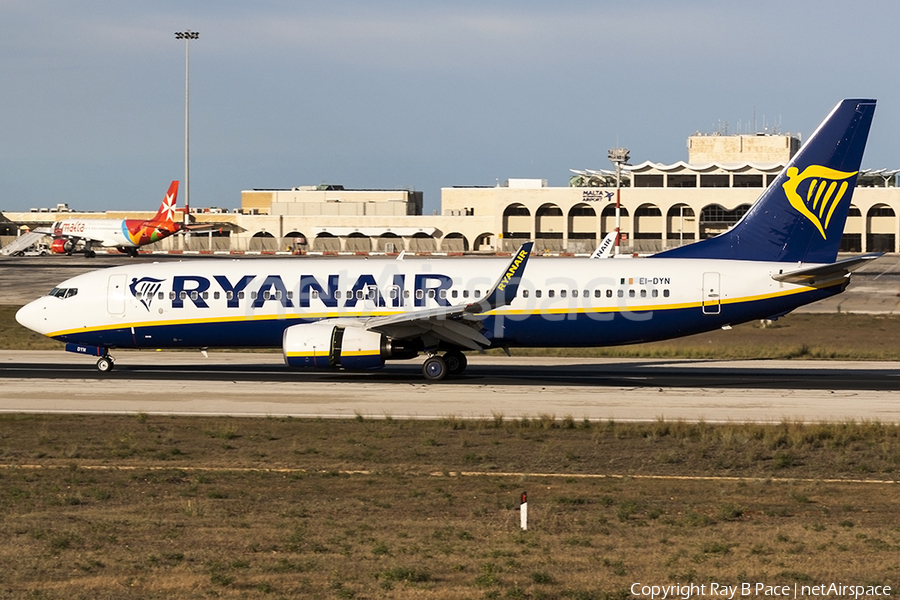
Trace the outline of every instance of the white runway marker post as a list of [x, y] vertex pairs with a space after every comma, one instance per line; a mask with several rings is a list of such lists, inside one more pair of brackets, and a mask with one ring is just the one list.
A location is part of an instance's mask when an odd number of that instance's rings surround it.
[[523, 531], [527, 531], [527, 495], [524, 490], [521, 495], [520, 514], [520, 526]]

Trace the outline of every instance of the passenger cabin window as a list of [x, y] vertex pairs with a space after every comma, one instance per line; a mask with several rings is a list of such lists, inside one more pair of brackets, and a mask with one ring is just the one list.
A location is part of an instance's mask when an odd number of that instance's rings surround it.
[[522, 291], [522, 295], [524, 298], [528, 298], [529, 296], [529, 290], [524, 290]]

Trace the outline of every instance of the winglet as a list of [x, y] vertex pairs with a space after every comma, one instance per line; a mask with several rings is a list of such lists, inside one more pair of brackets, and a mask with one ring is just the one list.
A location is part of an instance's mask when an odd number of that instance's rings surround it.
[[589, 258], [594, 259], [609, 258], [612, 251], [617, 233], [615, 230], [611, 230], [604, 238], [600, 244], [591, 255]]
[[477, 302], [470, 303], [464, 310], [468, 313], [482, 313], [511, 303], [515, 298], [534, 242], [530, 241], [525, 243], [517, 250], [504, 273], [484, 298]]

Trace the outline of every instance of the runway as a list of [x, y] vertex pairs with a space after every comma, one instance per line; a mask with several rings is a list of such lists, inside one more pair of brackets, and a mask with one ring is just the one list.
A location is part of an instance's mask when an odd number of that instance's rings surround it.
[[[465, 377], [427, 385], [420, 375], [421, 360], [391, 363], [383, 370], [370, 373], [312, 373], [287, 370], [279, 354], [218, 353], [204, 359], [198, 352], [115, 352], [116, 370], [106, 375], [96, 372], [92, 358], [59, 352], [0, 352], [0, 411], [101, 412], [327, 417], [396, 417], [439, 418], [451, 415], [468, 418], [549, 414], [580, 419], [652, 420], [656, 418], [717, 421], [862, 420], [900, 421], [900, 367], [895, 363], [784, 361], [603, 360], [472, 356]], [[196, 260], [192, 258], [149, 255], [136, 259], [113, 255], [90, 260], [77, 256], [7, 258], [0, 263], [0, 304], [21, 305], [46, 292], [64, 279], [96, 268], [161, 260]], [[886, 256], [861, 268], [845, 294], [802, 308], [797, 312], [858, 312], [886, 314], [897, 312], [900, 283], [900, 257]], [[283, 260], [309, 260], [301, 257], [287, 257]]]
[[386, 369], [370, 373], [300, 372], [284, 368], [280, 354], [211, 353], [207, 359], [198, 353], [116, 351], [116, 370], [105, 375], [96, 371], [90, 358], [60, 352], [5, 352], [0, 352], [0, 412], [87, 412], [315, 417], [416, 418], [482, 418], [548, 415], [599, 420], [682, 420], [779, 422], [784, 419], [807, 421], [863, 420], [900, 421], [900, 368], [894, 363], [815, 361], [741, 361], [470, 357], [470, 366], [463, 377], [435, 384], [425, 383], [419, 372], [420, 361], [390, 364]]

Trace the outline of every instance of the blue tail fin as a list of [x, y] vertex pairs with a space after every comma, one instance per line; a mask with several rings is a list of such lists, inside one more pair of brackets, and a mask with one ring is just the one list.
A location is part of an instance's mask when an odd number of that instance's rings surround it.
[[713, 258], [762, 261], [830, 263], [836, 258], [875, 108], [875, 99], [848, 99], [840, 102], [752, 207], [734, 227], [719, 236], [656, 254], [655, 257], [676, 258]]

